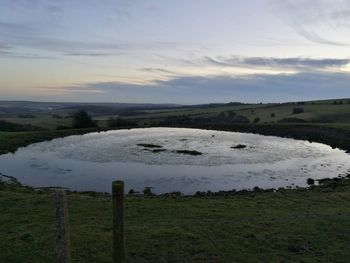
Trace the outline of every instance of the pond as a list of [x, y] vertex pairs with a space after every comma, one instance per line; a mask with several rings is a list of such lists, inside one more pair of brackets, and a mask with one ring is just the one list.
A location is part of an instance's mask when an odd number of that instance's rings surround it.
[[127, 191], [131, 189], [142, 192], [145, 187], [152, 187], [152, 191], [157, 194], [178, 191], [188, 195], [200, 191], [210, 191], [251, 189], [257, 186], [261, 188], [270, 188], [307, 186], [307, 178], [319, 179], [335, 177], [346, 174], [350, 168], [350, 155], [339, 149], [333, 149], [326, 145], [291, 139], [242, 133], [178, 128], [147, 128], [143, 129], [120, 130], [65, 137], [50, 141], [33, 144], [27, 147], [18, 149], [15, 154], [0, 155], [0, 173], [15, 177], [22, 184], [35, 187], [64, 187], [72, 190], [87, 191], [110, 192], [112, 180], [124, 180]]

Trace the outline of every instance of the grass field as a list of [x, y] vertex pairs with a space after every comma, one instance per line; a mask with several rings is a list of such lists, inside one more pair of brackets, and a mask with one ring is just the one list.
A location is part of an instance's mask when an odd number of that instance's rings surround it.
[[0, 120], [4, 120], [9, 122], [21, 124], [29, 124], [46, 129], [53, 130], [60, 126], [66, 126], [71, 127], [72, 125], [72, 119], [63, 119], [53, 118], [51, 114], [33, 114], [31, 115], [35, 117], [33, 118], [24, 118], [19, 116], [21, 115], [7, 115], [1, 116], [0, 114]]
[[[285, 190], [274, 193], [253, 193], [223, 197], [180, 197], [176, 198], [164, 197], [126, 197], [126, 241], [128, 262], [304, 262], [348, 262], [350, 239], [350, 182], [345, 180], [340, 183], [331, 183], [327, 186], [317, 187], [311, 190]], [[0, 262], [20, 263], [25, 262], [54, 262], [53, 253], [53, 213], [52, 194], [47, 191], [38, 191], [2, 185], [0, 189]], [[95, 196], [72, 193], [68, 196], [72, 247], [73, 262], [111, 262], [112, 250], [112, 221], [111, 200], [109, 196]]]
[[[227, 106], [185, 109], [175, 109], [163, 111], [159, 110], [155, 111], [149, 111], [148, 113], [130, 117], [130, 118], [145, 119], [160, 119], [171, 116], [180, 116], [201, 117], [210, 116], [214, 117], [219, 115], [222, 112], [233, 111], [239, 115], [247, 117], [252, 123], [256, 117], [260, 118], [260, 123], [274, 123], [286, 118], [296, 118], [304, 120], [308, 122], [325, 123], [350, 123], [350, 103], [345, 103], [341, 104], [325, 103], [313, 104], [309, 103], [304, 105], [290, 104], [259, 104], [245, 105]], [[304, 113], [298, 114], [293, 114], [293, 108], [304, 108]], [[275, 117], [271, 117], [273, 113]]]
[[[342, 99], [340, 100], [331, 100], [296, 103], [270, 104], [233, 104], [211, 105], [201, 105], [182, 108], [168, 108], [152, 110], [146, 109], [139, 109], [127, 111], [126, 115], [121, 116], [124, 118], [135, 120], [142, 126], [146, 124], [156, 125], [161, 121], [169, 117], [177, 117], [186, 116], [191, 118], [202, 117], [217, 117], [222, 113], [229, 112], [233, 112], [241, 116], [247, 117], [252, 124], [256, 118], [260, 118], [258, 124], [264, 124], [269, 123], [273, 124], [287, 118], [295, 118], [310, 123], [315, 123], [350, 124], [350, 99]], [[4, 120], [15, 123], [22, 124], [29, 124], [46, 129], [53, 130], [60, 126], [72, 127], [72, 118], [54, 118], [53, 115], [66, 116], [73, 112], [61, 110], [44, 113], [39, 113], [31, 114], [35, 118], [24, 118], [20, 116], [24, 114], [0, 114], [0, 120]], [[119, 114], [107, 115], [101, 115], [95, 116], [97, 112], [91, 112], [100, 127], [107, 127], [106, 120], [112, 117], [117, 117]], [[293, 114], [293, 108], [303, 108], [304, 113], [297, 114]]]

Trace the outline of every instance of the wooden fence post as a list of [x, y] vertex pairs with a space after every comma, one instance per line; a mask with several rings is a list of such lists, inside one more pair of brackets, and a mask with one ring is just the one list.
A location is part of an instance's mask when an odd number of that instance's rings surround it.
[[113, 213], [113, 263], [122, 263], [126, 262], [125, 259], [125, 250], [124, 227], [124, 181], [116, 181], [112, 183], [112, 191]]
[[69, 230], [68, 209], [67, 200], [66, 195], [64, 191], [56, 191], [54, 194], [55, 218], [55, 226], [54, 224], [55, 232], [55, 251], [56, 259], [58, 263], [71, 263], [70, 246], [70, 234]]

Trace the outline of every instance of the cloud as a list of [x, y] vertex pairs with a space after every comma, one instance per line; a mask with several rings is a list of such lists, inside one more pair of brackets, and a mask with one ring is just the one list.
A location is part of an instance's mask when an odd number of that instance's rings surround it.
[[286, 58], [262, 57], [251, 57], [229, 56], [224, 56], [212, 57], [206, 56], [200, 59], [189, 61], [184, 61], [189, 64], [195, 66], [209, 66], [207, 65], [222, 67], [245, 67], [252, 68], [283, 69], [293, 69], [301, 71], [310, 70], [320, 70], [332, 68], [340, 68], [350, 63], [350, 59], [344, 58], [345, 59], [329, 58], [321, 58], [317, 59], [309, 58], [294, 57]]
[[292, 0], [294, 1], [285, 0], [283, 1], [273, 1], [272, 4], [282, 19], [300, 35], [311, 42], [327, 45], [342, 46], [349, 46], [350, 44], [344, 36], [344, 35], [349, 34], [350, 26], [350, 2], [346, 0], [334, 0], [330, 1], [326, 0], [316, 0], [312, 1], [306, 0]]
[[309, 72], [304, 73], [271, 75], [254, 75], [235, 77], [228, 76], [206, 77], [179, 77], [166, 81], [158, 81], [152, 84], [146, 85], [138, 85], [126, 84], [118, 82], [109, 82], [89, 83], [60, 89], [70, 92], [69, 99], [73, 100], [88, 101], [106, 101], [129, 102], [171, 103], [190, 104], [198, 103], [219, 102], [239, 101], [246, 102], [275, 102], [318, 99], [340, 97], [349, 97], [349, 91], [350, 75], [345, 73]]
[[140, 70], [145, 72], [158, 73], [174, 74], [176, 73], [174, 72], [166, 69], [160, 68], [141, 68]]
[[38, 55], [34, 53], [25, 52], [21, 51], [17, 51], [12, 47], [6, 44], [2, 43], [0, 43], [0, 57], [8, 58], [23, 59], [52, 59], [53, 57]]
[[144, 43], [125, 41], [108, 41], [96, 38], [84, 41], [82, 40], [61, 38], [54, 36], [50, 37], [34, 26], [32, 25], [25, 25], [20, 23], [4, 22], [0, 20], [0, 34], [3, 38], [2, 40], [14, 47], [35, 50], [38, 52], [52, 52], [58, 55], [71, 56], [101, 57], [116, 56], [126, 52], [145, 51], [173, 50], [176, 48], [187, 47], [203, 49], [203, 45], [198, 45], [194, 43], [185, 43], [187, 44], [171, 41], [155, 41]]
[[89, 86], [75, 85], [71, 85], [73, 86], [52, 87], [42, 87], [36, 88], [50, 94], [69, 95], [80, 94], [78, 95], [87, 94], [104, 94], [107, 92], [102, 89], [95, 89], [88, 85]]
[[118, 55], [119, 50], [131, 50], [140, 47], [131, 43], [112, 40], [110, 37], [111, 31], [108, 36], [101, 37], [98, 32], [115, 26], [115, 24], [109, 24], [109, 21], [117, 16], [116, 12], [121, 16], [128, 11], [136, 0], [106, 0], [101, 2], [92, 0], [79, 0], [75, 1], [65, 0], [5, 0], [1, 2], [0, 17], [0, 30], [1, 40], [16, 48], [30, 49], [47, 52], [53, 52], [59, 55], [76, 56], [103, 56]]
[[12, 52], [8, 51], [2, 51], [0, 48], [0, 57], [16, 59], [26, 59], [33, 60], [33, 59], [37, 60], [50, 59], [54, 59], [53, 57], [47, 56], [43, 56], [35, 54], [27, 53]]

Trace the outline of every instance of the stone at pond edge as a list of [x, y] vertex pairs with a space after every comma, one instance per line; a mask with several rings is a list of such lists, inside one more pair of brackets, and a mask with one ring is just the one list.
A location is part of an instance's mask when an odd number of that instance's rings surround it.
[[235, 146], [230, 147], [233, 149], [243, 149], [247, 147], [247, 145], [239, 144]]

